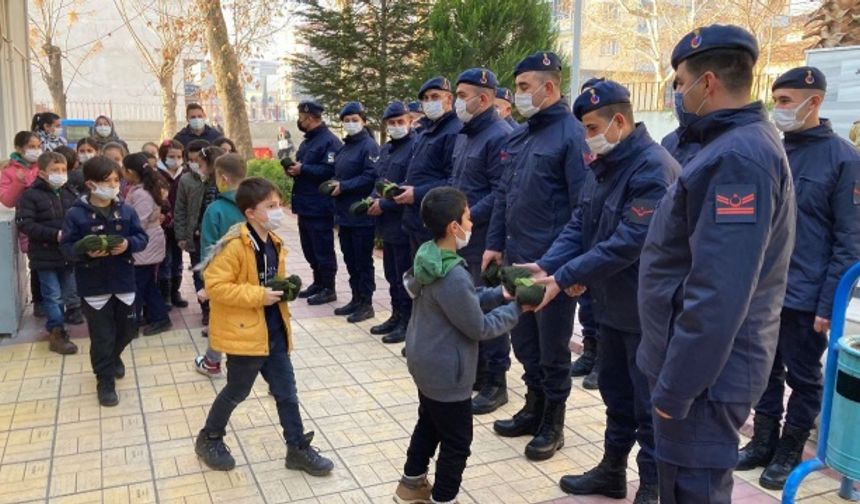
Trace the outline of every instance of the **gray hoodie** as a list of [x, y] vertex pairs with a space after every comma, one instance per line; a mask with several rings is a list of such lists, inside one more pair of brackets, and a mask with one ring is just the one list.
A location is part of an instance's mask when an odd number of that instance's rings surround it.
[[522, 310], [515, 303], [505, 304], [501, 287], [493, 289], [475, 289], [471, 276], [461, 263], [431, 283], [423, 284], [417, 280], [411, 269], [404, 277], [404, 284], [413, 301], [413, 309], [406, 336], [407, 365], [420, 392], [432, 400], [443, 402], [455, 402], [470, 399], [478, 362], [478, 341], [491, 339], [509, 332], [517, 323]]

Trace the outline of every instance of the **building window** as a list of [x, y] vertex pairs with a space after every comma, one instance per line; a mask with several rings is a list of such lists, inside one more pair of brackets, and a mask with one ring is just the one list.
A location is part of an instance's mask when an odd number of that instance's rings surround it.
[[620, 47], [618, 41], [613, 39], [614, 40], [604, 40], [601, 44], [600, 52], [601, 56], [613, 56], [617, 55], [620, 51]]

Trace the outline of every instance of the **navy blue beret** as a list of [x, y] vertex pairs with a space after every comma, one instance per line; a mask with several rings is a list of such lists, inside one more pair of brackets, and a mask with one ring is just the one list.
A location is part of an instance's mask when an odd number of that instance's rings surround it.
[[602, 77], [598, 78], [594, 77], [595, 78], [591, 78], [584, 82], [580, 89], [581, 94], [584, 91], [588, 88], [592, 87], [599, 82], [604, 82], [606, 79]]
[[408, 105], [408, 111], [411, 112], [416, 112], [420, 113], [423, 112], [421, 102], [417, 101], [410, 101]]
[[805, 66], [789, 70], [778, 77], [772, 86], [772, 91], [782, 88], [795, 89], [810, 89], [826, 91], [827, 85], [825, 76], [818, 68]]
[[517, 64], [514, 71], [514, 77], [522, 73], [532, 71], [560, 71], [562, 67], [560, 58], [555, 53], [548, 51], [540, 51], [526, 57]]
[[464, 71], [458, 76], [456, 84], [463, 83], [495, 90], [498, 85], [498, 80], [493, 72], [484, 68], [472, 68]]
[[299, 103], [298, 108], [299, 113], [307, 113], [315, 115], [320, 115], [325, 111], [324, 107], [320, 104], [314, 101], [307, 100]]
[[362, 103], [357, 101], [350, 101], [344, 106], [339, 115], [340, 119], [342, 119], [348, 115], [360, 115], [364, 119], [366, 119], [366, 112], [364, 107]]
[[692, 56], [715, 49], [733, 49], [746, 51], [753, 57], [753, 62], [757, 61], [759, 50], [755, 37], [748, 31], [738, 26], [713, 24], [705, 27], [697, 28], [683, 37], [674, 48], [671, 58], [672, 67], [677, 70], [680, 63]]
[[506, 101], [512, 104], [514, 103], [514, 99], [510, 89], [503, 87], [497, 87], [495, 97]]
[[449, 80], [446, 78], [441, 76], [437, 76], [426, 81], [421, 87], [419, 91], [418, 96], [419, 100], [423, 99], [424, 94], [428, 91], [434, 89], [450, 92], [452, 92], [451, 86]]
[[383, 120], [386, 120], [395, 117], [401, 116], [409, 113], [410, 111], [404, 103], [400, 101], [392, 101], [385, 109], [383, 115]]
[[574, 103], [573, 110], [574, 114], [580, 121], [584, 115], [588, 113], [606, 106], [625, 103], [630, 103], [630, 94], [629, 90], [620, 84], [610, 80], [596, 82], [593, 86], [586, 88], [584, 92], [577, 97]]

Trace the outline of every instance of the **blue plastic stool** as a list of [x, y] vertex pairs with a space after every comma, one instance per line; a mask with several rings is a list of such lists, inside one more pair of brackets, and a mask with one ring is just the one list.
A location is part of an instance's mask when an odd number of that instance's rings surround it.
[[[800, 485], [805, 477], [815, 471], [821, 470], [827, 467], [827, 448], [831, 425], [831, 418], [838, 365], [839, 343], [844, 334], [847, 309], [854, 286], [860, 276], [860, 263], [857, 263], [848, 270], [841, 279], [836, 292], [833, 310], [831, 333], [829, 341], [826, 366], [824, 374], [824, 385], [821, 418], [816, 457], [812, 459], [805, 461], [792, 471], [784, 487], [782, 499], [782, 504], [793, 504]], [[840, 498], [852, 501], [860, 499], [860, 494], [854, 488], [854, 480], [847, 477], [843, 477], [839, 493]], [[860, 425], [858, 425], [856, 435], [860, 437]]]

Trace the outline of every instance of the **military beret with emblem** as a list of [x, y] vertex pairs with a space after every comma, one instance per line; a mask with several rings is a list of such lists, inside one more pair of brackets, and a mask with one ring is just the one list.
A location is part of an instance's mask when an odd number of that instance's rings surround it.
[[577, 97], [574, 103], [573, 112], [577, 119], [582, 120], [583, 115], [606, 106], [625, 103], [630, 104], [630, 93], [628, 89], [616, 82], [609, 80], [605, 80], [594, 84], [593, 86], [586, 88], [584, 92]]
[[340, 111], [339, 118], [342, 120], [345, 116], [352, 115], [358, 115], [366, 120], [366, 112], [364, 107], [362, 103], [357, 101], [351, 101], [346, 103], [342, 110]]
[[526, 57], [517, 64], [514, 71], [514, 77], [524, 72], [537, 71], [560, 71], [562, 67], [560, 58], [555, 53], [548, 51], [539, 51]]
[[456, 84], [460, 84], [463, 83], [495, 90], [498, 86], [498, 80], [493, 72], [484, 68], [472, 68], [464, 71], [458, 76]]
[[676, 70], [683, 61], [695, 55], [717, 49], [731, 49], [747, 51], [752, 57], [754, 62], [757, 60], [759, 53], [758, 43], [753, 35], [743, 28], [733, 25], [726, 25], [714, 24], [704, 27], [697, 28], [683, 37], [674, 48], [671, 58], [672, 67]]
[[409, 112], [416, 112], [420, 113], [423, 112], [421, 102], [419, 101], [410, 101], [407, 106]]
[[428, 80], [423, 84], [419, 90], [418, 96], [419, 100], [423, 100], [424, 95], [427, 91], [435, 89], [448, 92], [453, 92], [449, 81], [446, 77], [438, 76]]
[[580, 89], [581, 94], [584, 91], [588, 88], [592, 87], [599, 82], [604, 82], [606, 79], [602, 77], [601, 78], [593, 77], [595, 78], [591, 78], [584, 82]]
[[789, 70], [778, 77], [772, 86], [772, 91], [783, 88], [792, 89], [806, 89], [826, 91], [827, 86], [826, 77], [818, 68], [805, 66]]
[[319, 116], [325, 111], [324, 107], [320, 104], [314, 101], [310, 100], [306, 100], [299, 103], [298, 108], [299, 113], [307, 113]]
[[514, 102], [513, 94], [510, 89], [503, 87], [497, 87], [495, 97], [506, 101], [513, 104]]
[[394, 117], [398, 117], [409, 113], [410, 111], [404, 103], [400, 101], [392, 101], [385, 109], [383, 115], [383, 120], [387, 120]]

